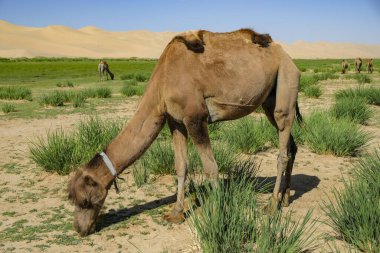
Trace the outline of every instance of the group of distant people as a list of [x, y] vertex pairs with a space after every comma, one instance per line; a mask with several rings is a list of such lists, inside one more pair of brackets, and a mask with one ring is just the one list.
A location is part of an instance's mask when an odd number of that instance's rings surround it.
[[[355, 68], [356, 73], [360, 73], [361, 72], [362, 62], [363, 62], [361, 58], [356, 58], [354, 62]], [[368, 73], [372, 73], [373, 71], [373, 60], [372, 58], [366, 60], [366, 68]], [[349, 65], [348, 61], [344, 59], [341, 63], [342, 70], [342, 74], [345, 74], [348, 69]]]
[[108, 74], [110, 77], [112, 81], [114, 78], [114, 74], [110, 71], [109, 66], [107, 62], [103, 60], [101, 60], [98, 65], [99, 79], [101, 81], [105, 80], [104, 79], [104, 76], [105, 74], [108, 81]]

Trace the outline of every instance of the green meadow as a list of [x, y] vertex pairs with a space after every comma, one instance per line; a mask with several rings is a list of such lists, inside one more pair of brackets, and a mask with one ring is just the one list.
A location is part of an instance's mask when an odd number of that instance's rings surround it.
[[[308, 177], [300, 170], [314, 166], [309, 163], [301, 163], [303, 158], [314, 156], [319, 160], [337, 161], [327, 169], [337, 171], [349, 160], [348, 178], [339, 179], [342, 189], [323, 189], [330, 192], [329, 197], [321, 197], [313, 202], [322, 203], [315, 208], [323, 210], [314, 215], [309, 206], [295, 219], [291, 218], [296, 211], [291, 202], [289, 209], [281, 209], [270, 217], [263, 209], [273, 186], [268, 178], [264, 180], [259, 171], [263, 157], [277, 156], [278, 138], [275, 130], [260, 110], [242, 119], [210, 125], [209, 130], [215, 157], [220, 169], [220, 178], [217, 189], [211, 189], [207, 182], [198, 182], [197, 177], [201, 172], [201, 163], [193, 144], [189, 140], [189, 178], [187, 188], [189, 202], [188, 221], [184, 226], [189, 226], [200, 249], [206, 252], [313, 252], [322, 244], [330, 245], [331, 252], [347, 252], [351, 251], [378, 252], [379, 248], [379, 190], [379, 152], [367, 152], [379, 133], [380, 117], [379, 103], [380, 99], [380, 60], [375, 59], [374, 74], [367, 74], [363, 63], [362, 74], [355, 74], [353, 67], [353, 59], [348, 59], [350, 66], [347, 74], [341, 75], [340, 59], [302, 60], [293, 60], [301, 72], [299, 100], [304, 119], [304, 124], [294, 123], [292, 132], [302, 155], [296, 158], [296, 179], [304, 176], [305, 180], [296, 180], [296, 187], [306, 187]], [[128, 176], [128, 196], [111, 196], [109, 202], [113, 211], [105, 214], [95, 237], [78, 238], [71, 226], [71, 211], [61, 203], [68, 203], [65, 191], [67, 176], [101, 150], [115, 137], [127, 118], [111, 120], [102, 118], [105, 113], [113, 113], [116, 107], [129, 103], [136, 105], [158, 60], [148, 59], [106, 59], [116, 79], [100, 82], [97, 70], [98, 60], [83, 58], [32, 58], [8, 59], [0, 58], [0, 120], [19, 120], [24, 123], [29, 121], [74, 114], [79, 116], [69, 129], [43, 129], [44, 134], [37, 136], [28, 136], [27, 156], [15, 158], [1, 167], [1, 173], [20, 176], [22, 184], [28, 185], [35, 194], [31, 196], [24, 193], [14, 197], [7, 181], [0, 192], [5, 194], [0, 199], [12, 204], [20, 200], [31, 211], [26, 215], [11, 211], [1, 212], [0, 217], [10, 219], [14, 223], [0, 222], [0, 248], [11, 242], [33, 242], [35, 248], [48, 249], [53, 245], [68, 245], [87, 244], [93, 251], [101, 248], [97, 241], [126, 238], [150, 236], [163, 227], [169, 231], [177, 227], [163, 223], [161, 215], [169, 210], [167, 206], [143, 209], [144, 203], [152, 201], [152, 196], [163, 198], [158, 194], [163, 188], [170, 192], [175, 192], [174, 154], [171, 143], [170, 132], [166, 125], [148, 151], [132, 166]], [[60, 180], [59, 188], [46, 184], [53, 189], [36, 188], [31, 180], [24, 182], [34, 172], [43, 178], [54, 176]], [[59, 198], [59, 205], [51, 208], [45, 215], [38, 213], [38, 208], [29, 206], [47, 196]], [[321, 182], [331, 180], [316, 167], [312, 171]], [[25, 176], [20, 160], [24, 163], [32, 163], [34, 170]], [[164, 176], [173, 177], [173, 184], [155, 184]], [[47, 223], [43, 225], [27, 223], [34, 215]], [[335, 235], [324, 233], [328, 225]], [[319, 231], [320, 224], [324, 224], [324, 232]], [[322, 215], [325, 220], [319, 220], [316, 215]], [[299, 203], [305, 200], [301, 198], [293, 202]], [[38, 244], [42, 238], [51, 238]], [[130, 229], [141, 228], [139, 232]], [[128, 209], [123, 203], [129, 202]], [[134, 208], [136, 213], [127, 211]], [[115, 217], [111, 212], [119, 212]], [[331, 182], [332, 188], [337, 182]], [[358, 211], [357, 202], [361, 207]]]

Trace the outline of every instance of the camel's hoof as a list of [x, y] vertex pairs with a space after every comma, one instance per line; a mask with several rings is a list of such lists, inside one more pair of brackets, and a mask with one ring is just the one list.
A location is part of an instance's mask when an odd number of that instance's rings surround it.
[[167, 222], [179, 224], [185, 221], [185, 217], [183, 212], [175, 214], [173, 214], [173, 213], [165, 215], [164, 214], [164, 218]]
[[282, 207], [288, 207], [289, 205], [289, 199], [284, 199], [282, 203]]
[[270, 215], [271, 215], [275, 214], [278, 209], [278, 202], [272, 199], [271, 199], [269, 203], [265, 206], [264, 205], [263, 212]]

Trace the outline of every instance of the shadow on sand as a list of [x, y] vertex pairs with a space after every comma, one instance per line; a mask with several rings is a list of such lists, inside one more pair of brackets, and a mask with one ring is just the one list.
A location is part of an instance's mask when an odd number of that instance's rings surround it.
[[[170, 196], [159, 199], [145, 203], [140, 205], [136, 205], [130, 208], [124, 208], [119, 210], [106, 213], [99, 216], [99, 220], [96, 231], [99, 231], [108, 227], [112, 225], [126, 220], [133, 216], [137, 215], [146, 211], [158, 208], [164, 205], [173, 204], [176, 200], [176, 194]], [[291, 190], [295, 191], [294, 195], [292, 195], [290, 199], [290, 203], [291, 203], [299, 198], [304, 194], [310, 191], [318, 186], [320, 182], [319, 177], [302, 174], [292, 175]], [[258, 185], [268, 185], [269, 183], [268, 193], [272, 193], [276, 177], [256, 177]]]

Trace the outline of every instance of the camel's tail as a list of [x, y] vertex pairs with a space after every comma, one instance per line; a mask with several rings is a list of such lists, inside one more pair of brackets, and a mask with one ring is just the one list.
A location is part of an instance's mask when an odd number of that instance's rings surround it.
[[298, 100], [296, 103], [296, 118], [299, 125], [301, 125], [303, 123], [303, 119], [301, 114], [300, 111], [298, 104]]
[[110, 76], [112, 81], [113, 79], [114, 81], [114, 75], [107, 67], [106, 69], [107, 72]]

